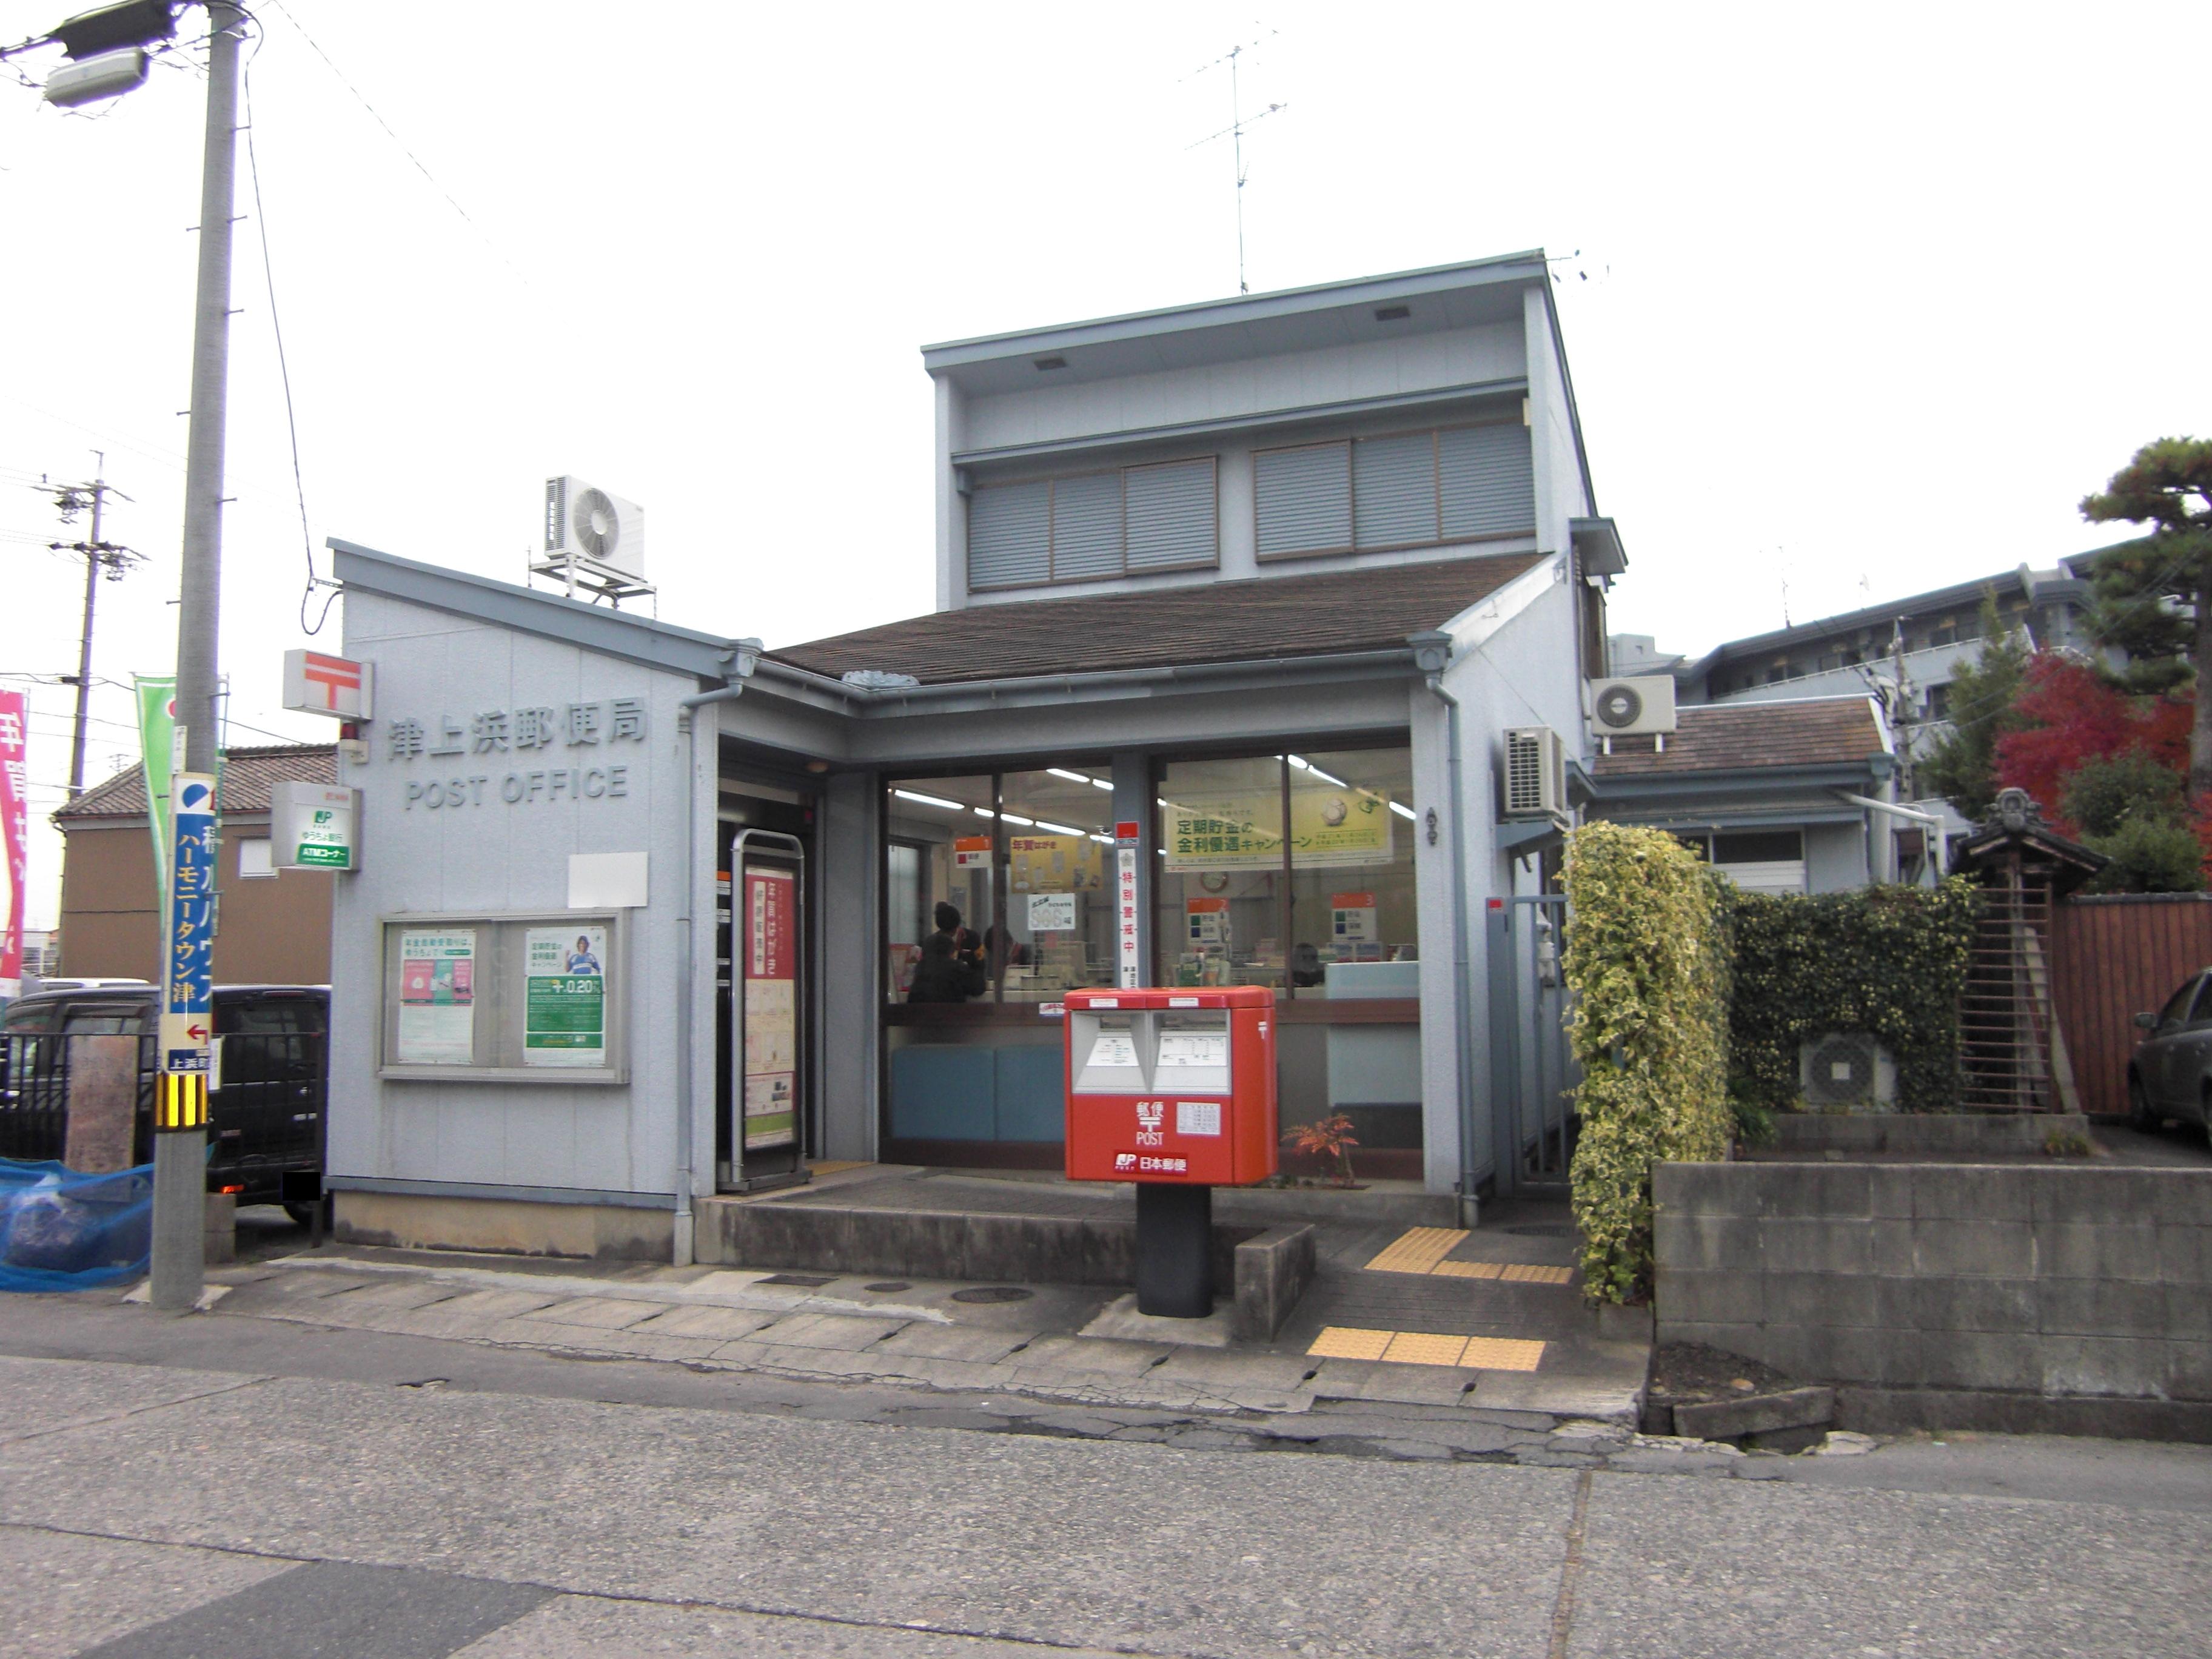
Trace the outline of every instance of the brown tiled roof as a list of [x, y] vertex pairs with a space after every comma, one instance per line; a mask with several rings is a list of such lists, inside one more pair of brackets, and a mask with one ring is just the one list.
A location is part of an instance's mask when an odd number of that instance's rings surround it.
[[1825, 699], [1683, 706], [1677, 710], [1678, 730], [1667, 737], [1664, 752], [1656, 752], [1649, 738], [1615, 738], [1611, 755], [1601, 753], [1595, 761], [1597, 777], [1651, 776], [1814, 765], [1860, 764], [1886, 748], [1869, 697], [1851, 696]]
[[[336, 752], [331, 744], [290, 744], [232, 749], [227, 752], [221, 782], [222, 806], [227, 813], [258, 813], [270, 811], [272, 784], [282, 781], [337, 784]], [[57, 823], [111, 817], [143, 817], [149, 806], [143, 769], [134, 765], [92, 787], [52, 815]]]
[[1437, 628], [1539, 562], [1540, 554], [1520, 554], [1175, 586], [1132, 592], [1015, 601], [937, 613], [771, 651], [772, 659], [832, 678], [856, 670], [886, 670], [937, 683], [1346, 653], [1402, 645], [1408, 635]]

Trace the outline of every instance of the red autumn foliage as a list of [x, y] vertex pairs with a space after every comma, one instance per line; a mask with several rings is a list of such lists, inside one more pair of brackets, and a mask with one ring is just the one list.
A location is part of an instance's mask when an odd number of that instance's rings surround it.
[[[2070, 838], [2078, 837], [2079, 829], [2064, 817], [2061, 805], [2066, 781], [2084, 762], [2142, 748], [2163, 764], [2186, 775], [2194, 702], [2187, 695], [2133, 698], [2106, 684], [2086, 665], [2053, 653], [2039, 653], [2030, 660], [2014, 710], [2030, 724], [1999, 737], [1995, 750], [1999, 786], [2022, 787], [2034, 799], [2054, 830]], [[2212, 856], [2212, 832], [2200, 818], [2197, 832]]]

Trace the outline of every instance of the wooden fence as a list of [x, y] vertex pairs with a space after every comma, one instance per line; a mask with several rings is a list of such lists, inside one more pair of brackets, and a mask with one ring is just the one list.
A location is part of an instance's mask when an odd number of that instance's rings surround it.
[[2132, 1023], [2136, 1012], [2156, 1011], [2187, 976], [2212, 964], [2212, 895], [2184, 894], [2107, 896], [2068, 899], [2057, 906], [2052, 953], [2054, 1000], [2084, 1110], [2094, 1114], [2124, 1114], [2127, 1109], [2125, 1079], [2128, 1060], [2142, 1034]]

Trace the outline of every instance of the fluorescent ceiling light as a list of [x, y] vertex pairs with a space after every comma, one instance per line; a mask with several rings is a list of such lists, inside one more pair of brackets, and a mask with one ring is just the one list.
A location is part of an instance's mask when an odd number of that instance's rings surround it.
[[990, 818], [998, 815], [991, 809], [979, 806], [972, 809], [976, 815]]
[[1012, 813], [1001, 813], [1001, 817], [1006, 822], [1028, 827], [1034, 827], [1037, 821], [1031, 818]]
[[1110, 846], [1115, 844], [1113, 838], [1105, 835], [1094, 833], [1089, 837], [1100, 844]]
[[1048, 775], [1075, 783], [1088, 784], [1095, 781], [1088, 775], [1055, 767], [1045, 769]]
[[1058, 833], [1073, 836], [1081, 836], [1086, 833], [1077, 828], [1042, 820], [1036, 820], [1035, 826]]
[[963, 804], [958, 802], [895, 787], [891, 792], [895, 797], [905, 800], [942, 809], [957, 811], [963, 810]]
[[1389, 800], [1387, 804], [1392, 811], [1401, 817], [1410, 821], [1415, 819], [1417, 815], [1411, 807], [1394, 800]]

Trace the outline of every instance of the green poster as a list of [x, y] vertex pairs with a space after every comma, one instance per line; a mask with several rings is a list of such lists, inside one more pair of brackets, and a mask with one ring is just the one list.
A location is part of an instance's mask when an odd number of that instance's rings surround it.
[[174, 730], [174, 678], [133, 676], [133, 679], [155, 865], [161, 898], [161, 915], [166, 917], [169, 910], [168, 883], [170, 869], [168, 817]]
[[537, 1066], [602, 1066], [606, 1063], [605, 983], [606, 927], [589, 926], [528, 929], [526, 935], [525, 1064]]

